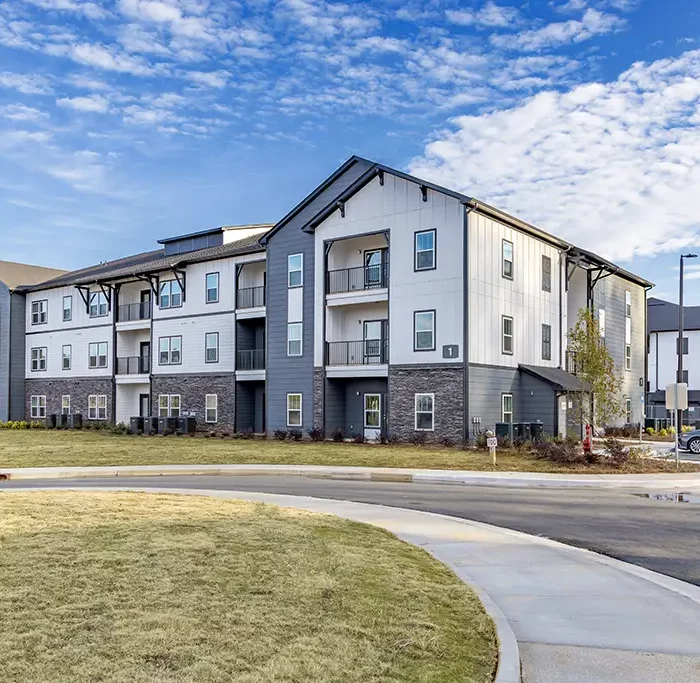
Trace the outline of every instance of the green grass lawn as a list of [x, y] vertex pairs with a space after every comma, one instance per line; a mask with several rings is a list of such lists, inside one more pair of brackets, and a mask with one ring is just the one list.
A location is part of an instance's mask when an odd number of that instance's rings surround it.
[[[281, 442], [274, 440], [240, 440], [216, 438], [116, 436], [90, 431], [20, 430], [0, 429], [0, 468], [60, 466], [90, 466], [172, 464], [292, 464], [394, 467], [493, 471], [490, 456], [486, 451], [467, 451], [436, 446], [387, 445], [321, 442]], [[500, 450], [496, 471], [567, 472], [587, 473], [634, 472], [675, 472], [673, 463], [646, 460], [641, 463], [627, 466], [621, 470], [612, 470], [608, 467], [567, 467], [539, 459], [530, 453], [511, 450]], [[682, 471], [700, 471], [697, 465], [683, 464]]]
[[493, 679], [497, 658], [495, 628], [475, 594], [441, 563], [383, 530], [333, 517], [259, 504], [202, 497], [130, 493], [4, 492], [0, 494], [0, 682], [45, 683], [262, 683], [400, 683], [485, 683]]

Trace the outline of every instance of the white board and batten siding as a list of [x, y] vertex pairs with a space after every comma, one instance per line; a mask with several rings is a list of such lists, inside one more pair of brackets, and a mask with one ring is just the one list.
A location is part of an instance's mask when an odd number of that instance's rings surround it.
[[[459, 200], [428, 189], [427, 201], [423, 202], [419, 184], [385, 173], [383, 187], [376, 177], [345, 203], [345, 218], [337, 210], [317, 227], [315, 233], [315, 308], [317, 320], [323, 319], [324, 241], [389, 231], [389, 339], [391, 364], [410, 364], [462, 362], [463, 342], [463, 208]], [[414, 240], [416, 231], [436, 229], [437, 269], [415, 273], [414, 266]], [[435, 310], [436, 328], [434, 351], [413, 351], [413, 313], [421, 310]], [[350, 267], [363, 264], [360, 255], [356, 260], [349, 244], [340, 246], [330, 267]], [[323, 364], [324, 329], [317, 324], [315, 332], [315, 366]], [[459, 356], [448, 360], [443, 358], [442, 346], [459, 344]], [[365, 247], [384, 245], [383, 238], [375, 238]], [[346, 263], [341, 263], [341, 256], [345, 256]]]
[[[476, 212], [469, 214], [469, 362], [516, 368], [521, 364], [557, 367], [559, 363], [559, 351], [562, 340], [560, 336], [560, 321], [559, 288], [563, 272], [560, 268], [559, 252], [556, 247]], [[513, 353], [505, 355], [502, 351], [502, 316], [513, 317]], [[503, 240], [513, 243], [513, 279], [503, 278]], [[542, 255], [551, 258], [551, 292], [542, 291]], [[551, 360], [542, 359], [542, 328], [545, 324], [551, 326]]]

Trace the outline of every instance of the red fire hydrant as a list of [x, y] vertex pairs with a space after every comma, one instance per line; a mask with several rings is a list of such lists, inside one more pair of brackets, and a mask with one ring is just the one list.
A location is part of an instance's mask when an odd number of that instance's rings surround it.
[[591, 427], [590, 424], [586, 424], [585, 429], [585, 436], [583, 440], [583, 450], [584, 454], [590, 454], [592, 449]]

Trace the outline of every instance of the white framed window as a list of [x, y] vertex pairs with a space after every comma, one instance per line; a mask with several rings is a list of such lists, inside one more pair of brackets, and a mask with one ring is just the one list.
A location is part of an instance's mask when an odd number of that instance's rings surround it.
[[414, 410], [415, 430], [420, 431], [434, 431], [434, 393], [417, 393], [414, 397]]
[[46, 395], [32, 395], [30, 399], [30, 412], [31, 418], [37, 419], [46, 417]]
[[436, 230], [431, 230], [416, 232], [414, 239], [414, 271], [432, 270], [436, 268]]
[[47, 369], [47, 347], [36, 347], [31, 349], [31, 372], [44, 371]]
[[606, 317], [604, 308], [598, 308], [598, 324], [599, 334], [601, 339], [605, 339], [606, 333]]
[[158, 396], [159, 417], [180, 417], [181, 409], [181, 399], [180, 395], [174, 394], [162, 394]]
[[625, 322], [625, 370], [631, 370], [631, 348], [632, 350], [631, 341], [631, 318], [626, 317]]
[[289, 393], [287, 396], [287, 426], [292, 427], [301, 427], [302, 423], [302, 393]]
[[72, 354], [72, 345], [62, 345], [62, 370], [71, 370]]
[[414, 312], [414, 351], [430, 351], [435, 350], [435, 310], [429, 310], [427, 311], [418, 311]]
[[288, 288], [298, 287], [303, 285], [303, 254], [288, 255]]
[[62, 316], [62, 320], [65, 322], [72, 320], [72, 296], [68, 295], [63, 297]]
[[502, 242], [502, 276], [507, 279], [513, 279], [514, 250], [512, 242], [504, 239]]
[[381, 398], [380, 394], [364, 394], [364, 428], [377, 429], [381, 428]]
[[626, 343], [625, 348], [625, 368], [628, 372], [629, 371], [633, 368], [631, 368], [632, 363], [631, 352], [631, 345]]
[[513, 317], [509, 316], [502, 316], [502, 353], [508, 355], [512, 355], [514, 351]]
[[71, 411], [70, 406], [71, 401], [70, 399], [70, 395], [63, 395], [61, 399], [61, 413], [64, 415], [70, 415]]
[[40, 300], [36, 301], [33, 301], [31, 305], [31, 324], [34, 325], [47, 323], [48, 317], [48, 300]]
[[182, 289], [179, 282], [176, 280], [161, 281], [160, 287], [159, 302], [159, 307], [162, 309], [182, 307]]
[[107, 420], [107, 395], [88, 395], [88, 419], [93, 420]]
[[627, 290], [625, 292], [625, 310], [627, 318], [631, 317], [631, 291]]
[[159, 337], [159, 365], [177, 365], [182, 363], [182, 356], [181, 352], [182, 346], [182, 336], [174, 336], [170, 337]]
[[93, 318], [96, 317], [105, 317], [108, 313], [108, 303], [106, 295], [101, 291], [97, 292], [91, 292], [89, 299], [89, 317]]
[[509, 423], [513, 423], [513, 395], [504, 393], [502, 396], [502, 422]]
[[302, 343], [303, 323], [289, 323], [287, 327], [288, 334], [287, 337], [287, 356], [302, 356]]
[[89, 343], [89, 361], [88, 366], [90, 369], [103, 368], [107, 367], [108, 342]]
[[216, 272], [206, 274], [206, 304], [215, 303], [219, 302], [219, 284], [220, 274]]
[[215, 394], [207, 394], [205, 397], [205, 422], [210, 423], [216, 423], [218, 420], [218, 396]]
[[626, 424], [632, 424], [632, 402], [631, 398], [625, 398], [625, 402]]
[[551, 257], [542, 254], [542, 281], [541, 285], [542, 291], [551, 292], [552, 268], [552, 261]]
[[551, 333], [552, 329], [550, 324], [542, 324], [542, 360], [551, 360], [552, 354]]
[[219, 332], [205, 333], [205, 363], [218, 363], [219, 359]]

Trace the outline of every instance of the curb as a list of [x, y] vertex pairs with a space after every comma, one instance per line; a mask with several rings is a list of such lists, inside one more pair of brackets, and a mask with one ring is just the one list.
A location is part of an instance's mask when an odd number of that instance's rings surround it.
[[301, 465], [145, 465], [141, 466], [19, 468], [0, 470], [0, 480], [68, 479], [79, 478], [164, 476], [294, 476], [349, 480], [393, 482], [424, 484], [447, 484], [481, 486], [570, 488], [650, 488], [679, 489], [700, 488], [700, 473], [619, 475], [611, 474], [587, 474], [579, 475], [515, 472], [488, 472], [445, 470], [423, 470], [399, 468]]

